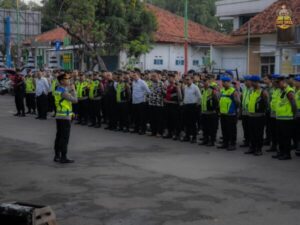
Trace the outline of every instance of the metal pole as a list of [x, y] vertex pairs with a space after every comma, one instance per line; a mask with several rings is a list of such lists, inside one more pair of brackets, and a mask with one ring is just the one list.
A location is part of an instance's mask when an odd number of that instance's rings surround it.
[[250, 19], [248, 22], [248, 61], [247, 66], [248, 64], [247, 69], [248, 76], [250, 73], [250, 46], [251, 42], [250, 40], [251, 36], [251, 32]]
[[16, 0], [17, 6], [17, 58], [16, 62], [17, 60], [17, 65], [15, 66], [19, 67], [20, 65], [20, 55], [21, 57], [20, 50], [21, 50], [20, 45], [20, 15], [19, 0]]
[[184, 46], [185, 58], [184, 63], [185, 61], [184, 70], [185, 74], [187, 74], [188, 70], [188, 37], [189, 39], [188, 30], [188, 0], [185, 0], [185, 11], [184, 15], [185, 13], [184, 22], [184, 32], [185, 42]]

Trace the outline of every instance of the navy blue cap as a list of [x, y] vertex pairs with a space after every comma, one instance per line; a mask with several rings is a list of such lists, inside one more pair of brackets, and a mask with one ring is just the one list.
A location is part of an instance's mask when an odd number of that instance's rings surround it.
[[258, 75], [252, 75], [250, 78], [251, 81], [255, 82], [259, 82], [261, 79], [262, 78]]
[[245, 81], [249, 81], [251, 77], [250, 75], [245, 75], [244, 78]]
[[300, 75], [296, 75], [295, 80], [295, 81], [299, 81], [300, 83]]
[[231, 82], [232, 81], [231, 77], [224, 75], [221, 76], [221, 81], [226, 82]]
[[276, 80], [280, 78], [281, 77], [283, 77], [279, 74], [272, 74], [271, 79]]

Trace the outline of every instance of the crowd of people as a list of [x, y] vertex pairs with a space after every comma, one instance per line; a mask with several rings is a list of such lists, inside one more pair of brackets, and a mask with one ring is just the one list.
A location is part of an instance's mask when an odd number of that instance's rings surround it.
[[[262, 77], [255, 75], [245, 76], [241, 84], [232, 78], [231, 74], [221, 74], [217, 76], [207, 73], [198, 73], [191, 71], [183, 77], [173, 71], [160, 71], [156, 70], [141, 72], [137, 69], [130, 71], [118, 71], [113, 73], [106, 71], [87, 73], [75, 71], [56, 71], [50, 72], [39, 71], [33, 75], [30, 71], [26, 77], [19, 76], [15, 82], [15, 98], [17, 110], [16, 116], [25, 116], [24, 98], [26, 100], [27, 114], [37, 114], [37, 119], [46, 120], [50, 111], [53, 117], [59, 118], [67, 113], [78, 125], [100, 128], [105, 124], [105, 129], [120, 132], [127, 132], [182, 141], [212, 147], [218, 144], [217, 148], [233, 151], [237, 149], [237, 129], [238, 119], [242, 121], [244, 137], [243, 143], [240, 147], [247, 148], [246, 154], [258, 156], [263, 154], [263, 145], [270, 146], [267, 152], [274, 152], [273, 158], [281, 160], [291, 160], [291, 150], [296, 149], [296, 155], [300, 155], [300, 76], [266, 75]], [[62, 106], [63, 98], [56, 93], [64, 93], [65, 89], [61, 89], [61, 83], [63, 79], [68, 79], [67, 89], [72, 90], [72, 94], [64, 97], [73, 104]], [[219, 127], [221, 128], [221, 136], [217, 144], [217, 135]], [[64, 111], [57, 110], [64, 107]], [[68, 141], [68, 138], [61, 141]]]

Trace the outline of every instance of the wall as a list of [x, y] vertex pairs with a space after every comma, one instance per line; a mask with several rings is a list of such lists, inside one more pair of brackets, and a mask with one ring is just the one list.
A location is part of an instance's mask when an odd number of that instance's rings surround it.
[[[134, 66], [145, 70], [151, 70], [155, 69], [160, 70], [171, 70], [178, 71], [182, 73], [184, 72], [184, 65], [176, 65], [176, 60], [184, 60], [184, 46], [175, 44], [155, 44], [150, 52], [140, 57], [139, 62]], [[200, 70], [203, 65], [203, 57], [209, 56], [209, 47], [189, 46], [188, 53], [188, 69], [191, 70], [191, 69], [196, 70]], [[119, 68], [125, 68], [129, 61], [125, 52], [120, 52], [119, 59]], [[163, 64], [161, 65], [154, 64], [154, 60], [163, 60]], [[199, 65], [193, 65], [193, 60], [198, 60]]]

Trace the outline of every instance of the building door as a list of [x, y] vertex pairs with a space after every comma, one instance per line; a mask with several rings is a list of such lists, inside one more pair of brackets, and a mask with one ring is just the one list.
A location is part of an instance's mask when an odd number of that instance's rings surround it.
[[273, 56], [264, 56], [266, 57], [261, 57], [261, 75], [263, 76], [269, 74], [274, 74], [275, 72], [275, 57]]

